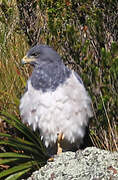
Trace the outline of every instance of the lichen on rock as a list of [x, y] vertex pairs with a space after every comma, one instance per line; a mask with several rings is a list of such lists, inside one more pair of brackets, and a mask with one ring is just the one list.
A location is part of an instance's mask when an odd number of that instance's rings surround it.
[[28, 180], [33, 180], [31, 179], [40, 180], [118, 180], [118, 153], [116, 152], [113, 153], [105, 150], [98, 149], [94, 147], [89, 147], [84, 150], [79, 150], [75, 153], [76, 152], [65, 152], [59, 155], [54, 157], [54, 161], [52, 162], [47, 162], [47, 164], [43, 167], [37, 171], [33, 173], [31, 177], [28, 178]]

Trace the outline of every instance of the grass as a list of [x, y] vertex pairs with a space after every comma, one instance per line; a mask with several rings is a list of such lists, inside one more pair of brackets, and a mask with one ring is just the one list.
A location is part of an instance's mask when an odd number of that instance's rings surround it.
[[22, 123], [21, 120], [16, 117], [15, 116], [5, 112], [3, 112], [0, 114], [4, 121], [5, 121], [16, 130], [17, 134], [16, 135], [10, 132], [11, 133], [0, 133], [0, 144], [1, 148], [3, 146], [5, 151], [0, 153], [0, 170], [1, 168], [0, 178], [4, 178], [8, 177], [8, 179], [16, 179], [21, 178], [24, 174], [26, 179], [26, 176], [31, 174], [34, 170], [38, 169], [43, 165], [45, 164], [48, 158], [45, 147], [43, 146], [41, 141], [39, 132], [37, 133], [32, 132], [32, 130]]

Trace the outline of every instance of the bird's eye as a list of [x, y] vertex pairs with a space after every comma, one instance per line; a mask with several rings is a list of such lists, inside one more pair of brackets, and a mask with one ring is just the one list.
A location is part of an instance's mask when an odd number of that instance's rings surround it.
[[32, 57], [36, 56], [35, 57], [39, 55], [39, 53], [35, 53], [37, 52], [31, 54]]

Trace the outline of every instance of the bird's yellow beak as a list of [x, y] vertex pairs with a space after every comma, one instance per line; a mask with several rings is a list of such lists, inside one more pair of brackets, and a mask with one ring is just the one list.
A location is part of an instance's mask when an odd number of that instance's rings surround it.
[[33, 58], [29, 57], [31, 58], [27, 57], [27, 56], [28, 55], [24, 56], [21, 62], [23, 63], [21, 64], [25, 64], [30, 63], [35, 61], [35, 58], [31, 57]]

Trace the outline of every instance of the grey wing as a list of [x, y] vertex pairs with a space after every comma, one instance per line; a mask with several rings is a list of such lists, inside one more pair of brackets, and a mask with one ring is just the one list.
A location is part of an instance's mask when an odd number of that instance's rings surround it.
[[25, 94], [28, 90], [28, 83], [26, 83], [26, 88], [25, 86], [24, 92]]
[[82, 80], [79, 75], [75, 72], [74, 73], [74, 74], [80, 83], [84, 85]]

